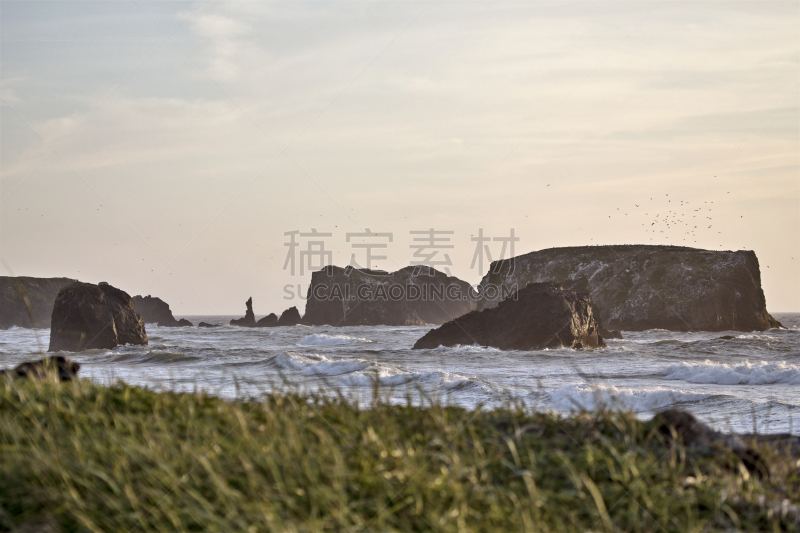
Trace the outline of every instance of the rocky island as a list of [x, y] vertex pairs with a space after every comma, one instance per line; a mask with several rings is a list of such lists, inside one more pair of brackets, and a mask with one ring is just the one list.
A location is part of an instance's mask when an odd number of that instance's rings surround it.
[[246, 311], [245, 316], [239, 319], [232, 319], [229, 325], [244, 327], [266, 327], [289, 326], [293, 326], [301, 323], [302, 318], [296, 307], [291, 307], [283, 312], [280, 317], [273, 313], [267, 315], [256, 321], [252, 303], [252, 296], [246, 301]]
[[91, 349], [107, 349], [126, 344], [141, 345], [148, 344], [144, 319], [137, 313], [132, 299], [127, 293], [104, 282], [97, 285], [79, 282], [75, 282], [61, 289], [56, 297], [52, 313], [49, 351], [81, 351]]
[[246, 302], [246, 311], [245, 316], [239, 319], [232, 319], [229, 324], [233, 326], [248, 327], [256, 327], [256, 321], [255, 316], [252, 305], [252, 296]]
[[570, 285], [581, 278], [588, 280], [591, 297], [599, 312], [602, 324], [611, 329], [638, 331], [656, 328], [679, 331], [759, 331], [782, 326], [767, 311], [761, 280], [758, 259], [753, 251], [714, 251], [674, 246], [618, 245], [551, 248], [492, 263], [489, 272], [481, 281], [478, 309], [494, 308], [501, 299], [503, 290], [522, 289], [527, 283], [551, 281]]
[[354, 326], [383, 325], [410, 325], [441, 324], [474, 310], [475, 303], [469, 283], [431, 268], [409, 266], [395, 272], [328, 266], [312, 274], [303, 323], [309, 325]]
[[8, 329], [12, 327], [34, 328], [49, 328], [54, 303], [60, 289], [76, 281], [68, 278], [48, 278], [0, 276], [0, 329]]
[[132, 298], [137, 312], [143, 317], [146, 323], [155, 323], [161, 327], [190, 327], [194, 325], [186, 319], [177, 320], [173, 315], [169, 305], [159, 298], [150, 296], [144, 296], [137, 295]]
[[532, 283], [499, 303], [496, 307], [471, 312], [430, 331], [416, 342], [412, 349], [438, 348], [438, 346], [477, 345], [505, 350], [539, 350], [547, 348], [594, 348], [606, 346], [593, 313], [590, 296], [567, 290], [554, 283]]

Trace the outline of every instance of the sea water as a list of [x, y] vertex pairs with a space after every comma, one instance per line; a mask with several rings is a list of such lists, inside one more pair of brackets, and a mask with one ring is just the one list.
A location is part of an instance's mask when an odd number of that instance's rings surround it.
[[[211, 328], [162, 328], [148, 323], [149, 345], [65, 354], [81, 363], [80, 376], [105, 384], [118, 380], [159, 390], [202, 391], [228, 398], [257, 396], [275, 390], [336, 394], [368, 406], [375, 391], [389, 402], [445, 402], [469, 408], [491, 408], [513, 400], [534, 409], [568, 412], [585, 409], [612, 408], [629, 410], [645, 418], [666, 407], [686, 408], [721, 430], [800, 433], [800, 313], [774, 315], [786, 328], [759, 332], [674, 332], [662, 330], [623, 332], [623, 340], [609, 339], [607, 348], [578, 350], [505, 351], [475, 346], [412, 350], [413, 343], [432, 327], [308, 327], [244, 328], [227, 325], [233, 316], [186, 316], [195, 324], [202, 320], [217, 325]], [[9, 367], [40, 356], [49, 344], [49, 331], [17, 328], [0, 332], [0, 366]]]

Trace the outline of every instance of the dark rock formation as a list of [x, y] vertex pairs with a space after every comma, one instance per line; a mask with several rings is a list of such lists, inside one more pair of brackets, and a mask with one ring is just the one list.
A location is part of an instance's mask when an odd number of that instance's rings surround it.
[[274, 313], [270, 313], [270, 314], [260, 319], [256, 323], [256, 327], [275, 327], [279, 325], [279, 321], [278, 317]]
[[407, 267], [392, 273], [380, 271], [329, 266], [312, 274], [303, 323], [311, 325], [349, 326], [362, 325], [410, 325], [441, 324], [476, 309], [471, 286], [466, 282], [427, 267]]
[[68, 278], [52, 278], [14, 277], [0, 276], [0, 329], [8, 329], [14, 326], [28, 328], [49, 328], [54, 303], [60, 289], [76, 281]]
[[[603, 326], [600, 316], [600, 312], [595, 303], [592, 300], [592, 313], [598, 325], [598, 331], [604, 340], [611, 339], [623, 339], [622, 333], [618, 330], [609, 330]], [[568, 280], [562, 284], [563, 288], [581, 294], [591, 295], [591, 289], [587, 278], [582, 277], [574, 280]]]
[[471, 312], [430, 331], [415, 343], [414, 349], [435, 348], [439, 346], [473, 345], [490, 346], [505, 350], [534, 350], [563, 347], [574, 348], [593, 348], [607, 346], [598, 331], [598, 326], [593, 315], [591, 301], [588, 295], [566, 290], [554, 283], [533, 283], [501, 302], [494, 308]]
[[134, 296], [133, 299], [136, 310], [144, 319], [146, 323], [156, 323], [161, 327], [192, 327], [192, 323], [186, 319], [176, 320], [173, 315], [168, 304], [159, 298], [148, 295], [149, 296]]
[[504, 296], [502, 288], [523, 287], [530, 282], [553, 281], [559, 283], [569, 283], [580, 278], [586, 278], [590, 284], [592, 301], [596, 304], [603, 325], [611, 329], [637, 331], [657, 328], [681, 331], [752, 331], [780, 327], [780, 323], [767, 312], [756, 254], [751, 251], [710, 251], [683, 247], [636, 245], [552, 248], [493, 263], [488, 273], [481, 282], [482, 299], [477, 303], [480, 309], [494, 307]]
[[293, 326], [301, 323], [302, 319], [300, 314], [296, 307], [293, 306], [283, 312], [280, 317], [278, 321], [278, 326]]
[[659, 423], [658, 430], [669, 439], [677, 439], [687, 446], [702, 445], [708, 445], [715, 441], [722, 439], [723, 435], [711, 429], [709, 426], [698, 420], [689, 412], [672, 409], [668, 409], [657, 414], [654, 420]]
[[209, 328], [214, 327], [216, 326], [205, 322], [203, 322], [201, 321], [198, 325], [198, 327]]
[[691, 413], [674, 409], [669, 409], [656, 414], [653, 420], [661, 434], [668, 440], [677, 440], [688, 448], [717, 449], [726, 449], [739, 457], [748, 470], [753, 471], [764, 477], [769, 477], [770, 470], [768, 464], [753, 447], [762, 444], [777, 445], [793, 457], [800, 457], [800, 437], [788, 433], [780, 434], [728, 434], [716, 431], [694, 417]]
[[245, 327], [255, 327], [256, 323], [255, 317], [252, 306], [252, 296], [246, 301], [246, 307], [247, 307], [245, 316], [243, 318], [231, 320], [230, 325]]
[[124, 344], [147, 344], [148, 340], [145, 329], [144, 320], [136, 311], [133, 301], [127, 293], [103, 282], [98, 285], [76, 282], [61, 289], [55, 301], [52, 315], [49, 351], [78, 351], [101, 348], [111, 348]]
[[80, 364], [62, 356], [52, 356], [36, 361], [22, 363], [11, 370], [0, 370], [0, 377], [7, 376], [14, 378], [22, 378], [43, 379], [50, 375], [56, 375], [60, 381], [69, 381], [76, 376], [80, 368]]

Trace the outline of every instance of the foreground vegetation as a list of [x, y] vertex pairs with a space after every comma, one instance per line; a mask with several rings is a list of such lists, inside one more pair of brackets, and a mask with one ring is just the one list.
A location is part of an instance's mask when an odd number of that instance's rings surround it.
[[159, 393], [123, 384], [106, 388], [83, 380], [67, 383], [0, 380], [0, 531], [433, 531], [637, 531], [794, 530], [799, 527], [796, 506], [800, 489], [799, 466], [776, 450], [759, 450], [772, 467], [768, 478], [751, 475], [734, 455], [718, 451], [689, 452], [665, 439], [653, 422], [642, 422], [630, 414], [603, 412], [566, 417], [528, 412], [514, 406], [492, 411], [473, 411], [433, 404], [421, 408], [380, 403], [360, 408], [340, 399], [292, 394], [272, 395], [256, 402], [230, 402], [199, 394]]

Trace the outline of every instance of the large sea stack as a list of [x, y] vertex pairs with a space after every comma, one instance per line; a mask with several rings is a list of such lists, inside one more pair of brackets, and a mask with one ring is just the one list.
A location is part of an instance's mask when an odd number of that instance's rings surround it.
[[469, 313], [430, 331], [415, 343], [414, 349], [435, 348], [439, 346], [476, 345], [498, 348], [504, 350], [538, 350], [548, 348], [594, 348], [607, 346], [599, 333], [599, 327], [593, 313], [589, 295], [566, 290], [554, 283], [533, 283], [502, 301], [496, 307]]
[[329, 266], [313, 273], [309, 288], [303, 324], [312, 325], [350, 326], [373, 325], [410, 325], [441, 324], [475, 309], [475, 302], [471, 295], [471, 286], [466, 282], [430, 268], [410, 266], [392, 273], [377, 270], [346, 268]]
[[80, 351], [90, 349], [106, 349], [125, 344], [146, 345], [148, 341], [143, 318], [137, 313], [132, 299], [127, 293], [103, 282], [97, 285], [87, 283], [75, 282], [61, 289], [56, 297], [52, 315], [49, 351]]
[[482, 299], [478, 303], [478, 309], [492, 308], [502, 299], [503, 289], [522, 288], [528, 283], [550, 281], [569, 285], [581, 278], [588, 280], [591, 297], [597, 307], [602, 324], [611, 329], [637, 331], [656, 328], [679, 331], [760, 331], [781, 326], [767, 311], [761, 283], [758, 259], [753, 251], [711, 251], [684, 247], [637, 245], [554, 248], [533, 252], [507, 260], [493, 262], [488, 273], [481, 282]]
[[26, 328], [49, 328], [55, 300], [60, 290], [64, 287], [76, 281], [68, 278], [51, 278], [17, 277], [0, 276], [0, 329], [8, 329], [15, 326]]
[[192, 323], [185, 319], [178, 320], [174, 317], [169, 305], [159, 298], [150, 296], [141, 296], [137, 295], [132, 298], [134, 302], [136, 310], [144, 319], [146, 323], [155, 323], [161, 327], [191, 327]]

